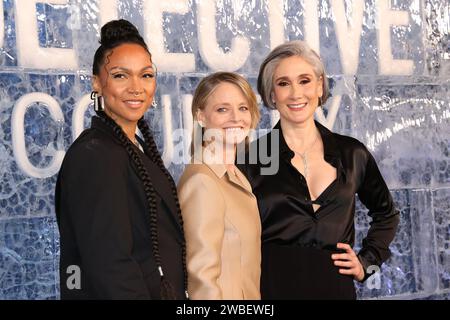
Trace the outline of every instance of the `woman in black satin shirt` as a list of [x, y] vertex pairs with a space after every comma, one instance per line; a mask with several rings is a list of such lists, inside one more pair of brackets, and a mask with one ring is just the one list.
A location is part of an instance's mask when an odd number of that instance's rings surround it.
[[[314, 120], [314, 111], [326, 100], [328, 93], [327, 79], [319, 56], [302, 41], [291, 41], [277, 47], [267, 57], [261, 65], [258, 80], [258, 90], [266, 107], [280, 111], [280, 120], [272, 132], [253, 143], [249, 154], [269, 154], [273, 162], [268, 163], [257, 157], [256, 165], [249, 157], [246, 165], [238, 165], [248, 178], [258, 201], [262, 224], [262, 260], [261, 293], [263, 299], [356, 299], [354, 280], [363, 281], [369, 277], [367, 270], [370, 266], [380, 266], [390, 255], [389, 244], [393, 240], [399, 220], [392, 198], [373, 157], [364, 145], [354, 138], [333, 133]], [[369, 215], [373, 220], [358, 255], [353, 250], [355, 234], [354, 219], [356, 194], [369, 211]], [[275, 164], [279, 164], [273, 175], [267, 169]]]

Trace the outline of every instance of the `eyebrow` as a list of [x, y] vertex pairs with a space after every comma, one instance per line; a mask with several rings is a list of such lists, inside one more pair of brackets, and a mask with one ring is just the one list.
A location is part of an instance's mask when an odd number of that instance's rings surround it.
[[[275, 81], [282, 80], [289, 80], [291, 79], [287, 76], [280, 76], [282, 77], [277, 77], [279, 78], [275, 79]], [[307, 74], [301, 74], [296, 77], [296, 78], [307, 77], [312, 77], [312, 74], [311, 74], [305, 73]]]
[[[115, 66], [113, 67], [109, 70], [110, 72], [114, 70], [119, 70], [123, 71], [130, 72], [131, 70], [127, 68], [118, 66]], [[152, 69], [153, 71], [153, 66], [149, 65], [149, 66], [144, 67], [140, 70], [143, 71], [148, 69]]]
[[[231, 103], [223, 102], [224, 103], [218, 102], [220, 103], [216, 103], [214, 106], [214, 107], [221, 106], [232, 106], [232, 104]], [[240, 106], [245, 105], [248, 105], [248, 102], [243, 101], [237, 104]]]

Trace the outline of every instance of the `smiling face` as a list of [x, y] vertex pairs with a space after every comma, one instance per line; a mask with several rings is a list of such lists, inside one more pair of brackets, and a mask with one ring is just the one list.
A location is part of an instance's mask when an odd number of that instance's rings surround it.
[[93, 77], [93, 88], [104, 98], [105, 106], [105, 112], [120, 126], [125, 130], [135, 128], [138, 121], [144, 114], [152, 103], [156, 87], [156, 71], [153, 67], [150, 55], [142, 46], [135, 44], [123, 44], [106, 53], [105, 64], [101, 66], [99, 75]]
[[280, 120], [294, 124], [303, 123], [309, 121], [313, 121], [314, 113], [318, 105], [319, 97], [323, 96], [322, 81], [322, 77], [318, 78], [314, 71], [313, 67], [302, 58], [298, 56], [291, 56], [280, 61], [274, 72], [273, 81], [273, 87], [272, 98], [275, 103], [277, 109], [280, 113]]
[[[212, 135], [217, 138], [221, 139], [227, 144], [234, 144], [242, 142], [249, 132], [252, 120], [248, 102], [245, 95], [237, 85], [227, 82], [222, 82], [216, 86], [208, 98], [204, 108], [197, 111], [197, 119], [203, 123], [206, 130], [206, 136]], [[220, 130], [218, 134], [214, 134], [214, 130]], [[209, 131], [209, 134], [207, 129], [215, 129]]]

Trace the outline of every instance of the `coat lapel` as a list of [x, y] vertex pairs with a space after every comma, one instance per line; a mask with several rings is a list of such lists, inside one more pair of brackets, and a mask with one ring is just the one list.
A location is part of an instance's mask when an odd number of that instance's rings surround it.
[[[133, 146], [137, 151], [149, 172], [155, 192], [157, 193], [173, 216], [174, 220], [181, 231], [183, 233], [182, 227], [180, 224], [176, 205], [175, 200], [172, 195], [172, 190], [166, 176], [164, 174], [157, 165], [151, 161], [149, 157], [147, 152], [143, 153], [140, 149], [133, 145]], [[121, 145], [120, 141], [116, 137], [110, 127], [105, 124], [95, 115], [92, 119], [91, 127], [102, 131], [106, 133], [115, 141], [120, 145]], [[143, 139], [137, 136], [137, 138], [146, 152], [148, 149]], [[130, 164], [133, 168], [137, 175], [137, 169], [133, 163], [130, 158]]]
[[151, 178], [154, 189], [171, 213], [181, 231], [183, 227], [180, 225], [179, 218], [177, 212], [178, 210], [176, 206], [175, 200], [173, 197], [172, 189], [168, 180], [166, 176], [158, 166], [158, 165], [151, 161], [149, 157], [141, 153], [141, 158], [148, 171]]
[[204, 161], [204, 159], [198, 157], [197, 153], [194, 157], [194, 163], [202, 163], [209, 167], [220, 180], [226, 175], [226, 179], [233, 184], [244, 191], [253, 195], [251, 185], [241, 171], [236, 167], [236, 176], [232, 173], [228, 172], [226, 166], [222, 163], [208, 163]]
[[240, 170], [236, 168], [236, 175], [232, 174], [227, 171], [227, 174], [230, 182], [231, 182], [245, 191], [252, 194], [252, 191], [251, 186], [247, 179], [245, 177], [240, 171]]

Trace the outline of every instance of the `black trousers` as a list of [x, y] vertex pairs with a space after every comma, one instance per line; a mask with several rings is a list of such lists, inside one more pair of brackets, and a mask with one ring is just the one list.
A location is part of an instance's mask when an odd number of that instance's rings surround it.
[[262, 245], [262, 258], [261, 291], [262, 299], [305, 300], [328, 300], [333, 299], [356, 300], [356, 294], [352, 276], [342, 275], [338, 272], [339, 268], [334, 265], [331, 255], [336, 252], [328, 250], [305, 247], [280, 245], [268, 243]]

